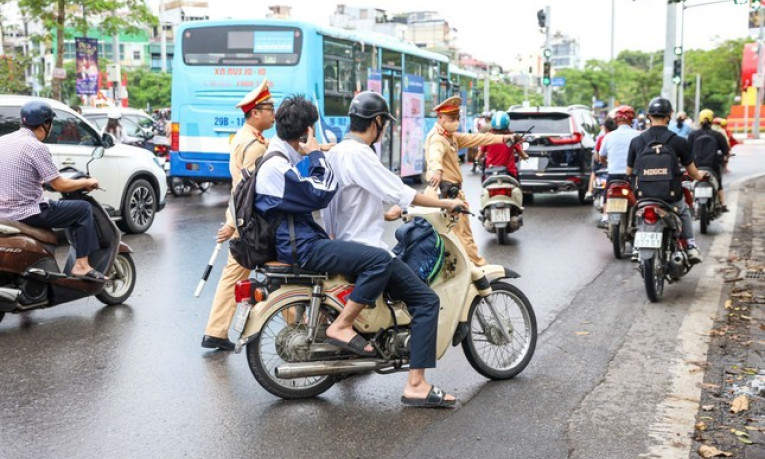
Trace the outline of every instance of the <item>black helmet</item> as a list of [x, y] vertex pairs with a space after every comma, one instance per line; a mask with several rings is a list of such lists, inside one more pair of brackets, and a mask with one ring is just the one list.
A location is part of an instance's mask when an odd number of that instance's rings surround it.
[[356, 116], [362, 118], [369, 119], [381, 115], [396, 123], [396, 120], [390, 113], [387, 102], [383, 96], [377, 93], [370, 91], [363, 91], [356, 95], [351, 102], [348, 112], [349, 116]]
[[670, 101], [664, 98], [660, 97], [656, 97], [650, 101], [647, 109], [647, 113], [649, 116], [662, 117], [667, 117], [671, 115], [672, 111], [672, 106]]
[[36, 127], [53, 120], [55, 114], [48, 103], [40, 100], [34, 100], [26, 103], [22, 106], [20, 114], [22, 124], [26, 126]]

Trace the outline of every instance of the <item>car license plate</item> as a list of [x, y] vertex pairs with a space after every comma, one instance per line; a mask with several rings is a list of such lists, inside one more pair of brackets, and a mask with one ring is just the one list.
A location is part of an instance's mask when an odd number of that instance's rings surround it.
[[626, 213], [628, 201], [626, 199], [612, 198], [607, 201], [606, 206], [606, 213]]
[[704, 186], [702, 187], [697, 187], [694, 192], [696, 198], [711, 198], [713, 193], [713, 191], [711, 187]]
[[644, 248], [660, 248], [662, 240], [662, 233], [658, 232], [636, 232], [634, 242], [634, 247], [639, 249]]
[[492, 222], [497, 223], [502, 223], [510, 221], [510, 208], [499, 208], [497, 209], [491, 209], [491, 218]]
[[246, 303], [239, 303], [236, 310], [233, 325], [234, 330], [241, 334], [248, 320], [249, 313], [253, 305]]
[[539, 167], [539, 158], [537, 157], [530, 157], [530, 158], [526, 160], [522, 160], [520, 163], [520, 169], [523, 170], [537, 170]]

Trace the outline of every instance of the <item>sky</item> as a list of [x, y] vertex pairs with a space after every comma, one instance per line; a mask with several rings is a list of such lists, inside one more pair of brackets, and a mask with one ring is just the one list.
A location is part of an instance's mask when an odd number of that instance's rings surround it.
[[[263, 18], [269, 11], [267, 6], [276, 4], [292, 6], [292, 18], [327, 25], [338, 3], [354, 6], [379, 7], [391, 13], [424, 10], [438, 11], [458, 32], [457, 46], [479, 59], [509, 66], [521, 55], [536, 54], [544, 43], [544, 34], [540, 33], [537, 25], [536, 12], [547, 5], [551, 7], [551, 31], [559, 31], [579, 39], [582, 59], [610, 59], [610, 46], [611, 0], [487, 0], [468, 2], [460, 1], [406, 0], [351, 0], [337, 1], [315, 0], [209, 0], [212, 18]], [[666, 22], [666, 0], [613, 0], [615, 7], [615, 54], [624, 49], [651, 51], [664, 49]], [[728, 0], [719, 4], [687, 8], [685, 12], [685, 49], [710, 49], [722, 40], [747, 36], [747, 5], [735, 5], [733, 0]], [[705, 3], [711, 0], [687, 0], [687, 5]], [[160, 0], [149, 0], [149, 4], [157, 4]]]

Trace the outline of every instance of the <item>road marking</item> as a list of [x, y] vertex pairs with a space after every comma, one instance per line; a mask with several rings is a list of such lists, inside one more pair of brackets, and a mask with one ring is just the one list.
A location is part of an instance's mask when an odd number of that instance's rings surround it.
[[664, 399], [657, 407], [657, 419], [648, 429], [648, 436], [656, 442], [643, 457], [688, 457], [692, 443], [690, 435], [694, 430], [694, 424], [699, 405], [704, 374], [694, 362], [706, 362], [710, 339], [708, 335], [714, 324], [714, 317], [718, 308], [724, 283], [723, 277], [716, 272], [720, 266], [716, 259], [728, 259], [737, 209], [738, 189], [730, 195], [730, 212], [718, 220], [722, 225], [722, 232], [715, 237], [703, 266], [705, 270], [698, 280], [693, 302], [684, 319], [678, 332], [675, 352], [678, 356], [670, 365], [668, 369], [672, 379], [671, 387]]

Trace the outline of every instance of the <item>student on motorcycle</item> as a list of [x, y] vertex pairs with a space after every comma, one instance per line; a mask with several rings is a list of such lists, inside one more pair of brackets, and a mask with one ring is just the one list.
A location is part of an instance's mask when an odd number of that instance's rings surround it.
[[[372, 247], [389, 250], [383, 239], [385, 220], [399, 219], [403, 210], [412, 205], [442, 208], [452, 211], [458, 206], [467, 207], [460, 199], [441, 199], [416, 192], [382, 164], [372, 148], [384, 132], [386, 123], [397, 121], [390, 113], [386, 99], [373, 91], [364, 91], [355, 96], [349, 107], [350, 133], [327, 153], [327, 161], [338, 181], [338, 191], [331, 203], [322, 213], [325, 228], [333, 239], [359, 243]], [[424, 369], [436, 367], [436, 339], [440, 301], [438, 296], [424, 283], [406, 263], [395, 256], [391, 263], [391, 273], [386, 289], [404, 302], [412, 316], [412, 330], [410, 348], [410, 369], [402, 400], [406, 403], [411, 400], [432, 400], [431, 406], [454, 405], [454, 397], [427, 383]], [[394, 206], [384, 214], [385, 204]]]
[[91, 206], [87, 201], [75, 200], [52, 201], [44, 197], [42, 185], [47, 182], [57, 192], [67, 192], [98, 189], [98, 179], [86, 178], [71, 180], [62, 177], [53, 161], [50, 151], [43, 142], [51, 132], [55, 114], [48, 103], [36, 100], [23, 104], [20, 114], [22, 127], [17, 131], [0, 137], [0, 197], [0, 219], [18, 221], [32, 226], [51, 229], [62, 228], [69, 230], [76, 254], [76, 260], [71, 272], [72, 276], [80, 279], [103, 282], [107, 279], [104, 275], [91, 267], [87, 256], [98, 249], [98, 240]]
[[718, 131], [713, 128], [714, 115], [713, 111], [708, 109], [703, 109], [699, 114], [700, 129], [693, 131], [688, 138], [695, 164], [699, 167], [704, 167], [712, 170], [718, 183], [718, 199], [723, 211], [727, 213], [728, 209], [725, 203], [725, 198], [723, 189], [722, 170], [729, 154], [729, 148], [726, 137]]
[[273, 223], [280, 214], [282, 219], [275, 231], [276, 252], [278, 261], [295, 265], [310, 271], [335, 273], [356, 277], [355, 286], [342, 312], [327, 330], [327, 342], [362, 356], [373, 357], [376, 353], [370, 344], [352, 329], [353, 320], [364, 307], [373, 305], [389, 283], [392, 256], [384, 249], [331, 238], [313, 219], [311, 212], [325, 208], [336, 194], [338, 185], [334, 173], [327, 163], [313, 132], [313, 126], [318, 119], [318, 111], [310, 101], [301, 96], [290, 96], [283, 100], [275, 115], [277, 136], [271, 140], [267, 154], [277, 151], [288, 157], [277, 156], [260, 164], [257, 176], [255, 209]]
[[[641, 133], [632, 128], [632, 123], [635, 116], [635, 111], [631, 106], [623, 105], [616, 108], [613, 117], [617, 127], [613, 132], [603, 138], [602, 144], [598, 153], [598, 161], [607, 166], [608, 171], [607, 188], [611, 182], [619, 180], [627, 180], [626, 170], [627, 168], [627, 158], [631, 141]], [[604, 228], [607, 221], [607, 216], [603, 210], [603, 215], [601, 221]]]
[[[696, 180], [702, 180], [706, 174], [698, 170], [694, 164], [690, 146], [686, 140], [668, 129], [668, 125], [673, 111], [670, 101], [659, 96], [650, 101], [647, 112], [651, 123], [651, 127], [633, 139], [630, 143], [627, 160], [626, 176], [634, 176], [639, 171], [635, 169], [636, 160], [645, 147], [652, 142], [657, 142], [667, 146], [674, 154], [677, 159], [686, 169], [690, 177]], [[682, 222], [682, 236], [686, 243], [686, 251], [690, 262], [696, 264], [702, 261], [701, 254], [695, 243], [691, 213], [685, 202], [682, 187], [682, 174], [678, 167], [672, 169], [671, 187], [672, 195], [678, 197], [677, 201], [669, 203], [677, 209]], [[641, 190], [639, 183], [637, 189]], [[639, 197], [651, 197], [643, 195]]]
[[[479, 154], [475, 161], [478, 161], [485, 156], [485, 167], [506, 167], [510, 175], [518, 180], [518, 170], [516, 164], [516, 154], [520, 156], [524, 160], [530, 157], [522, 150], [522, 144], [517, 142], [509, 146], [505, 143], [479, 146]], [[491, 118], [491, 133], [500, 135], [513, 134], [509, 129], [510, 118], [506, 112], [498, 112]], [[485, 176], [481, 179], [485, 180]]]

